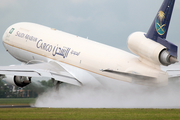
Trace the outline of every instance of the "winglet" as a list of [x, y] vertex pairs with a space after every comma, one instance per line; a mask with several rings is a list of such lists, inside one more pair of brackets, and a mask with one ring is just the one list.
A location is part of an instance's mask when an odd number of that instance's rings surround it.
[[164, 0], [164, 1], [157, 14], [149, 30], [146, 35], [146, 37], [165, 46], [170, 54], [172, 56], [176, 58], [177, 58], [177, 55], [178, 47], [172, 43], [168, 42], [170, 41], [165, 40], [167, 35], [170, 22], [174, 6], [175, 2], [175, 0]]

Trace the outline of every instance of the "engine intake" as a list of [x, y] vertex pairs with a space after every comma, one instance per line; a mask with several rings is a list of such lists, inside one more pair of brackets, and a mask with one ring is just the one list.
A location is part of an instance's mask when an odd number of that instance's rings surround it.
[[19, 87], [23, 87], [26, 86], [31, 83], [31, 78], [23, 76], [14, 76], [14, 80], [15, 84]]
[[6, 75], [6, 77], [2, 79], [4, 80], [8, 83], [12, 85], [15, 85], [19, 87], [23, 87], [26, 86], [31, 83], [31, 78], [29, 77], [22, 76], [18, 76]]

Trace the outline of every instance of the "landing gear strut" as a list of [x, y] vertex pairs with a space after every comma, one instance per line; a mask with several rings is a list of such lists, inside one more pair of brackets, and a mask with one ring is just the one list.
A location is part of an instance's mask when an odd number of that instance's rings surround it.
[[55, 80], [53, 77], [52, 80], [54, 87], [58, 92], [59, 88], [59, 85], [63, 83], [63, 82]]

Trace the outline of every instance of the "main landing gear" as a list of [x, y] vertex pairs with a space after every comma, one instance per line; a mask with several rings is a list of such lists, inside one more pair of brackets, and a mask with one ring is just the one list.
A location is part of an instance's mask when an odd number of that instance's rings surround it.
[[56, 91], [60, 90], [59, 89], [60, 84], [64, 83], [63, 82], [55, 80], [54, 78], [51, 78], [53, 83], [53, 85]]

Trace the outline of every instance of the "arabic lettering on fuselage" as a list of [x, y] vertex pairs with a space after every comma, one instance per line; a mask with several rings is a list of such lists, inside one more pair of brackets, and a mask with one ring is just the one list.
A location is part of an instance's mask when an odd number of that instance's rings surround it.
[[79, 56], [80, 52], [79, 52], [72, 50], [71, 53], [73, 55]]
[[57, 46], [54, 46], [53, 53], [52, 54], [53, 56], [58, 55], [63, 56], [63, 58], [67, 57], [71, 48], [65, 47], [61, 48]]
[[49, 52], [53, 52], [52, 53], [53, 56], [59, 55], [63, 57], [64, 58], [66, 58], [68, 56], [69, 52], [71, 49], [71, 48], [63, 46], [61, 49], [61, 47], [57, 47], [59, 46], [57, 45], [53, 47], [53, 45], [45, 43], [44, 43], [42, 39], [41, 39], [37, 42], [36, 47]]

